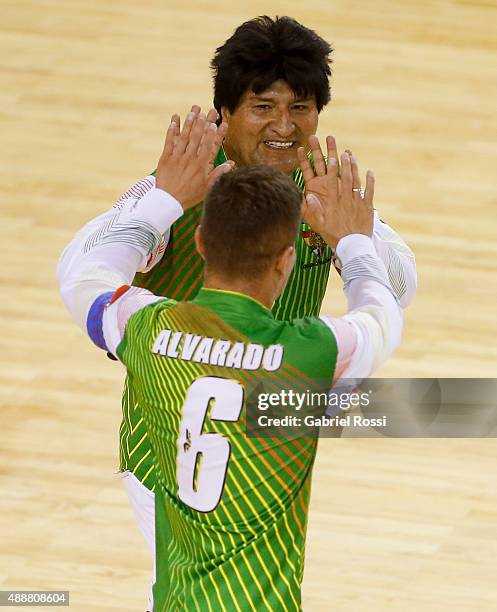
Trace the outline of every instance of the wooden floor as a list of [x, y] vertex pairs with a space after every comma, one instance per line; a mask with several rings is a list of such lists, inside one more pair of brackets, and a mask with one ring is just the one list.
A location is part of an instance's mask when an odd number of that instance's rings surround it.
[[[495, 0], [342, 1], [270, 2], [239, 0], [228, 5], [210, 0], [171, 1], [159, 0], [1, 0], [0, 51], [1, 203], [0, 230], [3, 265], [0, 271], [0, 366], [2, 441], [0, 448], [0, 589], [68, 589], [73, 611], [144, 611], [151, 563], [133, 521], [116, 467], [122, 369], [99, 355], [68, 318], [56, 292], [55, 267], [60, 252], [81, 223], [107, 208], [128, 185], [154, 168], [170, 113], [187, 111], [192, 102], [208, 106], [212, 98], [208, 62], [214, 50], [244, 20], [259, 14], [290, 14], [315, 29], [334, 44], [333, 101], [321, 116], [319, 135], [334, 134], [342, 147], [347, 146], [377, 175], [376, 207], [416, 250], [420, 292], [407, 314], [403, 345], [381, 374], [395, 376], [491, 377], [497, 375], [497, 157]], [[497, 610], [497, 462], [495, 440], [347, 440], [322, 440], [315, 471], [304, 585], [305, 611], [433, 612]], [[345, 304], [334, 278], [323, 312], [338, 314]]]

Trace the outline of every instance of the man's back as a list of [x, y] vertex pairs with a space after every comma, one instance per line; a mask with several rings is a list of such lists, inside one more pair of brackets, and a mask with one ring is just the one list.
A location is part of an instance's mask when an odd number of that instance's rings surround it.
[[[286, 175], [262, 165], [225, 172], [230, 168], [212, 169], [210, 161], [222, 131], [202, 117], [191, 117], [179, 136], [172, 121], [158, 168], [162, 186], [125, 209], [96, 236], [91, 221], [82, 246], [68, 246], [57, 271], [63, 300], [75, 321], [85, 328], [95, 344], [126, 364], [154, 451], [158, 479], [157, 512], [157, 578], [155, 610], [298, 610], [311, 472], [316, 440], [302, 431], [290, 436], [254, 439], [247, 416], [256, 401], [273, 393], [325, 394], [337, 377], [367, 378], [393, 351], [401, 339], [402, 311], [372, 239], [374, 176], [368, 172], [363, 198], [357, 163], [347, 152], [341, 156], [341, 177], [335, 156], [326, 165], [318, 144], [320, 199], [313, 191], [305, 197], [304, 216], [329, 245], [337, 250], [349, 313], [341, 318], [304, 319], [288, 322], [274, 320], [269, 309], [288, 281], [295, 263], [295, 241], [302, 217], [302, 193]], [[204, 288], [191, 303], [178, 304], [129, 285], [137, 270], [146, 270], [172, 224], [196, 203], [214, 179], [218, 178], [205, 200], [201, 224], [195, 233], [195, 245], [206, 262]], [[304, 175], [315, 176], [303, 149], [298, 149]]]
[[336, 358], [336, 343], [328, 327], [316, 318], [287, 322], [276, 321], [269, 310], [251, 298], [235, 293], [203, 289], [192, 303], [161, 301], [140, 311], [129, 320], [118, 354], [127, 367], [134, 392], [138, 395], [157, 462], [159, 486], [156, 491], [158, 568], [155, 601], [156, 610], [197, 609], [217, 609], [299, 610], [311, 472], [317, 443], [314, 436], [247, 437], [247, 413], [262, 393], [279, 393], [283, 390], [325, 392], [331, 388]]
[[[188, 300], [194, 298], [202, 286], [204, 263], [194, 246], [194, 233], [200, 222], [202, 208], [198, 206], [189, 210], [171, 227], [164, 255], [152, 269], [144, 274], [137, 274], [133, 284], [147, 289], [158, 295], [166, 296], [178, 300]], [[281, 296], [276, 299], [272, 310], [277, 319], [288, 321], [298, 317], [318, 315], [324, 298], [331, 264], [331, 251], [317, 234], [311, 231], [309, 225], [303, 221], [296, 242], [297, 263]], [[140, 406], [127, 379], [123, 395], [123, 418], [120, 428], [120, 471], [130, 471], [150, 490], [155, 491], [155, 475], [150, 445], [142, 419]], [[143, 195], [155, 185], [155, 179], [151, 176], [132, 187], [117, 203], [117, 207], [138, 194]], [[304, 188], [302, 173], [299, 168], [292, 175], [292, 179], [300, 189]], [[228, 160], [222, 147], [214, 162], [217, 167]]]

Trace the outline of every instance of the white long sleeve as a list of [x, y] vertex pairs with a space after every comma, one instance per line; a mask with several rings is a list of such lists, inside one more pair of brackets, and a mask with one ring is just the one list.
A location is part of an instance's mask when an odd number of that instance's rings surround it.
[[129, 198], [118, 207], [94, 219], [85, 225], [63, 252], [57, 270], [57, 275], [61, 296], [71, 316], [81, 328], [86, 329], [89, 310], [96, 298], [105, 293], [116, 291], [121, 285], [130, 285], [137, 271], [145, 270], [150, 264], [150, 258], [164, 242], [170, 227], [183, 213], [181, 205], [169, 194], [152, 186], [141, 198]]
[[[96, 344], [114, 354], [123, 336], [126, 322], [133, 313], [160, 298], [141, 288], [127, 289], [123, 296], [117, 289], [130, 284], [136, 272], [145, 269], [150, 263], [151, 254], [156, 253], [171, 225], [184, 213], [179, 203], [167, 193], [151, 186], [141, 198], [128, 198], [110, 212], [100, 216], [87, 224], [64, 251], [58, 269], [58, 278], [61, 295], [69, 312], [78, 325], [87, 331]], [[399, 342], [402, 328], [402, 312], [385, 266], [377, 253], [374, 240], [362, 235], [350, 235], [341, 240], [336, 250], [342, 264], [342, 277], [348, 301], [348, 315], [335, 319], [321, 317], [336, 336], [338, 347], [338, 360], [336, 376], [362, 378], [369, 376], [393, 351]]]
[[[385, 265], [390, 283], [397, 297], [402, 308], [406, 308], [412, 301], [415, 295], [417, 287], [417, 275], [415, 259], [413, 252], [396, 232], [387, 224], [381, 220], [377, 211], [375, 209], [372, 240], [374, 244], [376, 252]], [[333, 262], [336, 269], [341, 275], [342, 261], [335, 251]]]
[[348, 313], [340, 318], [320, 317], [332, 330], [337, 340], [338, 354], [335, 378], [362, 379], [371, 375], [393, 352], [400, 342], [403, 323], [403, 317], [398, 298], [391, 285], [385, 265], [376, 252], [374, 241], [363, 235], [348, 235], [337, 244], [337, 253], [342, 265], [341, 274], [348, 303]]
[[417, 285], [417, 275], [415, 257], [412, 251], [398, 234], [386, 223], [381, 220], [377, 211], [375, 209], [374, 216], [374, 222], [372, 239], [377, 253], [384, 263], [386, 268], [391, 285], [395, 292], [399, 300], [400, 305], [405, 308], [411, 303], [416, 293]]

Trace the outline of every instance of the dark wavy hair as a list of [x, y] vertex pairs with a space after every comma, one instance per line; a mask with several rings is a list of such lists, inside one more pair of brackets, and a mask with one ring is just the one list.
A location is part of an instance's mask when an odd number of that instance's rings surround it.
[[250, 90], [259, 95], [278, 79], [285, 80], [296, 96], [302, 98], [315, 97], [318, 113], [330, 100], [330, 87], [329, 82], [332, 47], [314, 31], [304, 26], [292, 18], [285, 16], [274, 19], [267, 16], [261, 16], [241, 24], [226, 42], [217, 49], [211, 64], [214, 80], [214, 106], [220, 114], [223, 106], [234, 112], [245, 92]]

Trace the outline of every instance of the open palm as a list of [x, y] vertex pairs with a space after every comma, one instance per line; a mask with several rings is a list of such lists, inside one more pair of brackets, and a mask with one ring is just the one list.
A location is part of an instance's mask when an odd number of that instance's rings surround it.
[[[323, 155], [318, 138], [314, 135], [309, 137], [309, 142], [311, 150], [312, 162], [306, 154], [303, 148], [298, 149], [298, 156], [305, 184], [305, 195], [314, 194], [323, 203], [327, 196], [328, 183], [327, 176], [327, 164]], [[336, 143], [335, 138], [329, 135], [326, 139], [328, 159], [338, 160]]]
[[360, 233], [371, 237], [373, 226], [373, 210], [374, 174], [368, 170], [366, 177], [366, 188], [363, 196], [357, 161], [349, 150], [341, 155], [342, 172], [340, 176], [335, 140], [332, 136], [327, 136], [328, 162], [325, 162], [317, 137], [311, 136], [309, 140], [314, 168], [302, 147], [298, 149], [298, 156], [305, 184], [305, 201], [303, 209], [304, 220], [317, 232], [322, 236], [329, 246], [335, 248], [341, 238], [351, 233]]

